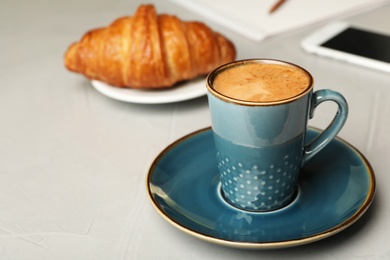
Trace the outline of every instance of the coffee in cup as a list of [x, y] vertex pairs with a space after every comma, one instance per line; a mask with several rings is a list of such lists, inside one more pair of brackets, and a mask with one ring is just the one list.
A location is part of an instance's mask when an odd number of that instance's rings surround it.
[[256, 102], [273, 102], [294, 97], [309, 89], [311, 84], [311, 77], [304, 71], [297, 67], [278, 64], [258, 63], [248, 62], [248, 63], [230, 67], [224, 70], [216, 76], [213, 82], [213, 86], [216, 91], [222, 94], [235, 99]]
[[[348, 108], [347, 102], [340, 93], [327, 89], [319, 90], [313, 93], [313, 79], [309, 72], [298, 66], [287, 62], [267, 59], [253, 59], [233, 62], [217, 68], [209, 74], [206, 80], [214, 140], [217, 152], [218, 166], [222, 196], [225, 201], [234, 207], [244, 210], [263, 212], [278, 209], [287, 205], [294, 197], [298, 189], [297, 184], [301, 167], [330, 142], [336, 136], [343, 126], [347, 118]], [[329, 127], [320, 134], [309, 143], [305, 143], [305, 138], [308, 120], [313, 116], [315, 108], [324, 101], [332, 101], [336, 103], [339, 109]]]

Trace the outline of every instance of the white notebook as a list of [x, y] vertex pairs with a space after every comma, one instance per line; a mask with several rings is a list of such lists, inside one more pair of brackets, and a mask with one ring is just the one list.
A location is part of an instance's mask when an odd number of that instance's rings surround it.
[[311, 24], [339, 17], [343, 17], [372, 9], [389, 2], [389, 0], [286, 0], [284, 4], [275, 12], [271, 14], [268, 12], [277, 0], [170, 0], [202, 16], [255, 41], [260, 41], [266, 37], [297, 29]]

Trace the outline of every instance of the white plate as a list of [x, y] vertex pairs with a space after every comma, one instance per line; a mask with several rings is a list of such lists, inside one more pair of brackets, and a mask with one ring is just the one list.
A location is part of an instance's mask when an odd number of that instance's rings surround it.
[[157, 104], [177, 102], [191, 99], [196, 98], [202, 96], [206, 94], [205, 77], [201, 77], [190, 81], [188, 81], [178, 84], [171, 88], [162, 89], [156, 90], [145, 90], [124, 88], [114, 87], [103, 82], [95, 80], [92, 80], [91, 82], [94, 88], [102, 94], [114, 99], [126, 102], [148, 104]]

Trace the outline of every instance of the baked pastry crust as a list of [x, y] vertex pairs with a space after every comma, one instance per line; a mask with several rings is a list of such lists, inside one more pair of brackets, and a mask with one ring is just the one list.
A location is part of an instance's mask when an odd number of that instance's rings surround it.
[[165, 14], [157, 15], [154, 5], [141, 5], [133, 16], [121, 17], [107, 27], [95, 29], [88, 32], [82, 37], [80, 41], [72, 44], [65, 53], [65, 66], [71, 71], [83, 74], [86, 78], [99, 80], [114, 86], [122, 87], [152, 89], [169, 87], [178, 82], [191, 79], [201, 75], [205, 75], [218, 66], [234, 60], [236, 55], [236, 51], [233, 43], [220, 34], [213, 31], [204, 23], [193, 21], [189, 22], [183, 21], [175, 16]]

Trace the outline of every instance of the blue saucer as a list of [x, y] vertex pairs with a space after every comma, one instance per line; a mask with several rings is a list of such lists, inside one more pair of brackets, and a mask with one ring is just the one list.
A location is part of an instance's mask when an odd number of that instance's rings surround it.
[[[181, 230], [200, 239], [226, 246], [259, 249], [280, 248], [300, 245], [316, 241], [333, 235], [345, 229], [359, 219], [367, 210], [373, 199], [375, 191], [375, 176], [369, 163], [360, 152], [349, 144], [339, 138], [334, 140], [308, 163], [302, 170], [299, 182], [298, 193], [294, 201], [284, 208], [275, 211], [263, 213], [255, 213], [236, 209], [225, 202], [221, 196], [213, 136], [211, 129], [207, 128], [185, 136], [168, 147], [156, 158], [150, 169], [147, 180], [148, 195], [157, 212], [170, 223]], [[309, 128], [306, 138], [311, 139], [318, 134], [318, 130]]]

